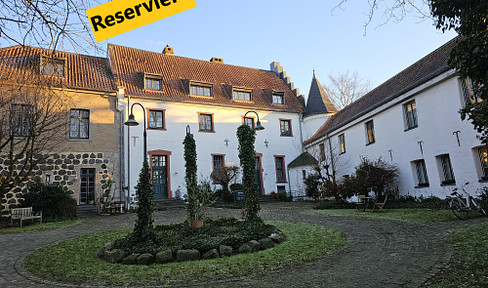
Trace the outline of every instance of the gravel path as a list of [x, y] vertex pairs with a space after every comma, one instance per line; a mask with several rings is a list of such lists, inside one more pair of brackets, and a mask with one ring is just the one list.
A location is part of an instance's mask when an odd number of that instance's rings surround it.
[[[339, 253], [325, 257], [317, 261], [303, 265], [285, 268], [259, 276], [244, 277], [189, 287], [362, 287], [418, 287], [445, 266], [452, 255], [452, 248], [445, 240], [449, 230], [460, 228], [476, 221], [486, 221], [476, 219], [472, 220], [420, 225], [390, 221], [340, 217], [331, 217], [301, 214], [300, 212], [311, 207], [306, 203], [271, 203], [262, 205], [261, 218], [269, 220], [274, 219], [293, 222], [305, 222], [334, 227], [346, 233], [348, 240], [346, 247]], [[133, 226], [135, 219], [134, 213], [117, 216], [85, 218], [81, 224], [56, 230], [20, 234], [0, 235], [0, 287], [74, 287], [57, 283], [52, 283], [36, 278], [25, 270], [22, 265], [24, 257], [34, 250], [52, 243], [90, 233]], [[183, 221], [186, 216], [186, 210], [155, 211], [154, 218], [156, 224]], [[218, 209], [208, 209], [209, 216], [224, 215], [240, 217], [240, 210]]]

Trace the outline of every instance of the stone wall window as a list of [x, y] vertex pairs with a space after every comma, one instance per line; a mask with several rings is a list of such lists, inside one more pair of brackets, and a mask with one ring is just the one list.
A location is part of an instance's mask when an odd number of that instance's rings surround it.
[[89, 131], [90, 115], [90, 111], [85, 109], [71, 109], [70, 113], [69, 134], [69, 139], [89, 139]]

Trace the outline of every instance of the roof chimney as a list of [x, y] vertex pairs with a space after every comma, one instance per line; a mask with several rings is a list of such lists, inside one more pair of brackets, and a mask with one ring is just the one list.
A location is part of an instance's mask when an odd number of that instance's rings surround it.
[[222, 58], [212, 57], [210, 60], [210, 62], [220, 63], [224, 63]]
[[174, 53], [173, 48], [168, 45], [166, 45], [166, 46], [162, 52], [163, 54], [168, 55], [173, 55]]

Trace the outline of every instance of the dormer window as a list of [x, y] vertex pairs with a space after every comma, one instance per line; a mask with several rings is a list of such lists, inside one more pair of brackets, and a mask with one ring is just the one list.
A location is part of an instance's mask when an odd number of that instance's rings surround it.
[[284, 92], [273, 92], [272, 95], [272, 103], [275, 104], [284, 105], [285, 103], [284, 96]]
[[233, 89], [232, 95], [234, 100], [243, 101], [252, 101], [252, 90], [242, 89]]
[[212, 97], [212, 86], [211, 84], [196, 82], [191, 82], [190, 85], [190, 95], [197, 96]]
[[56, 58], [51, 58], [46, 56], [42, 56], [41, 59], [41, 68], [40, 73], [43, 75], [55, 76], [60, 77], [64, 77], [65, 60], [64, 59]]
[[162, 77], [159, 75], [148, 74], [144, 74], [144, 88], [147, 89], [151, 90], [162, 91]]

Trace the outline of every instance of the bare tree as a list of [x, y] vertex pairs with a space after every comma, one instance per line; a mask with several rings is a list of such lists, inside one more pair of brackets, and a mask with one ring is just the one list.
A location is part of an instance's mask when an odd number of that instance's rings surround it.
[[[366, 19], [364, 23], [364, 34], [366, 34], [367, 29], [373, 20], [376, 14], [381, 13], [382, 20], [380, 26], [386, 24], [391, 21], [396, 22], [400, 22], [409, 14], [417, 16], [420, 19], [432, 18], [430, 15], [430, 0], [368, 0], [369, 10], [365, 14]], [[349, 0], [340, 0], [336, 6], [331, 10], [340, 9], [344, 9], [343, 7]]]
[[[49, 152], [56, 151], [66, 138], [66, 127], [68, 111], [71, 101], [64, 91], [56, 76], [39, 74], [39, 61], [29, 61], [29, 64], [22, 68], [23, 72], [15, 78], [0, 82], [0, 158], [2, 162], [0, 166], [0, 198], [16, 187], [21, 187], [34, 176], [42, 174], [40, 166], [49, 156]], [[3, 70], [10, 65], [0, 65]], [[14, 61], [9, 64], [18, 63]]]
[[81, 49], [86, 51], [85, 47], [96, 47], [96, 42], [93, 37], [88, 23], [85, 11], [90, 1], [88, 0], [1, 0], [0, 5], [0, 42], [2, 46], [19, 45], [31, 45], [56, 50], [59, 46], [64, 47], [69, 46], [76, 51]]
[[344, 72], [340, 72], [335, 75], [329, 73], [329, 81], [324, 87], [325, 90], [333, 104], [340, 110], [366, 94], [370, 89], [371, 84], [369, 80], [365, 80], [361, 78], [357, 72], [350, 74], [349, 71]]

